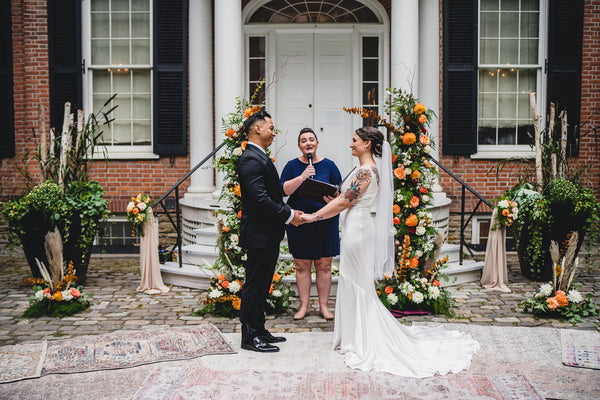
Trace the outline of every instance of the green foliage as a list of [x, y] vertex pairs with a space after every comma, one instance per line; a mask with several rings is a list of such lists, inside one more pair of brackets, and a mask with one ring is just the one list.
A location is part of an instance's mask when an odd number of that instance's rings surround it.
[[[64, 300], [60, 301], [54, 300], [44, 297], [40, 299], [33, 295], [30, 300], [30, 305], [23, 314], [23, 318], [37, 318], [45, 316], [60, 318], [73, 315], [88, 308], [91, 304], [90, 299], [91, 295], [87, 297], [82, 294], [81, 296], [70, 300]], [[43, 289], [39, 286], [34, 286], [33, 289], [34, 293]], [[83, 287], [74, 287], [81, 291]]]
[[[584, 318], [592, 317], [598, 314], [598, 310], [591, 293], [584, 295], [580, 302], [570, 301], [566, 305], [557, 307], [552, 309], [549, 305], [548, 299], [556, 296], [556, 292], [548, 295], [543, 295], [543, 289], [541, 288], [533, 297], [528, 299], [521, 304], [524, 312], [530, 312], [536, 315], [549, 318], [561, 318], [567, 320], [572, 323], [582, 322]], [[579, 284], [571, 286], [575, 289], [581, 285]]]
[[545, 191], [545, 195], [551, 204], [563, 206], [573, 209], [573, 204], [579, 201], [579, 192], [577, 187], [570, 181], [564, 178], [558, 178], [550, 182]]

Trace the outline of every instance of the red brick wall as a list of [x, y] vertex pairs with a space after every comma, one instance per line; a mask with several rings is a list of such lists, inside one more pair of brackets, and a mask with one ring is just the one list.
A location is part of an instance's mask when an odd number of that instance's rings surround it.
[[[596, 0], [586, 0], [584, 11], [584, 28], [581, 106], [581, 131], [580, 152], [579, 156], [568, 160], [572, 167], [584, 166], [588, 168], [587, 178], [589, 186], [595, 188], [596, 196], [600, 198], [600, 2]], [[440, 154], [440, 162], [489, 201], [497, 199], [502, 195], [504, 191], [514, 185], [520, 175], [533, 172], [531, 162], [507, 162], [497, 177], [496, 172], [502, 160], [473, 160], [468, 156], [445, 156]], [[451, 208], [451, 212], [460, 212], [461, 187], [453, 178], [441, 171], [440, 183], [446, 193], [453, 201]], [[442, 38], [443, 12], [442, 1], [440, 1], [440, 61], [443, 60], [443, 42]], [[467, 191], [465, 210], [471, 211], [479, 201]], [[440, 130], [443, 126], [443, 77], [440, 75]], [[598, 136], [594, 137], [593, 127], [598, 128]], [[478, 211], [491, 211], [486, 207], [480, 207]], [[440, 149], [443, 145], [440, 134]], [[441, 61], [440, 71], [444, 69]]]
[[[37, 114], [38, 104], [44, 104], [49, 111], [49, 77], [47, 15], [46, 1], [36, 0], [12, 0], [13, 50], [16, 158], [2, 160], [0, 174], [2, 178], [1, 194], [2, 200], [12, 196], [21, 194], [26, 187], [25, 182], [18, 170], [22, 165], [21, 158], [25, 152], [35, 151], [36, 141], [32, 133], [33, 129], [37, 130], [39, 125]], [[189, 156], [183, 157], [164, 157], [154, 160], [122, 160], [96, 161], [91, 169], [92, 178], [98, 180], [105, 190], [105, 197], [109, 202], [109, 208], [114, 212], [124, 212], [130, 197], [145, 191], [153, 200], [160, 196], [189, 171]], [[33, 159], [27, 169], [39, 184], [39, 168]], [[183, 195], [190, 181], [180, 188], [180, 194]], [[47, 127], [50, 120], [49, 113], [43, 116]]]

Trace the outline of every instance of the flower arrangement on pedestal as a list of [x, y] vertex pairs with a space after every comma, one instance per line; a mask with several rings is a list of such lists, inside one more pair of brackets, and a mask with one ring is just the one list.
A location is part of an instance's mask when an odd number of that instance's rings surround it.
[[140, 193], [137, 197], [132, 197], [127, 207], [127, 216], [128, 220], [132, 223], [132, 236], [138, 235], [142, 237], [143, 233], [142, 225], [146, 220], [148, 216], [150, 207], [152, 206], [152, 202], [149, 197], [145, 194]]
[[[264, 104], [256, 104], [258, 94], [262, 88], [262, 85], [257, 88], [254, 95], [249, 101], [243, 98], [237, 98], [235, 110], [222, 119], [222, 127], [225, 138], [225, 144], [223, 154], [215, 159], [214, 164], [216, 170], [224, 173], [224, 183], [219, 200], [224, 201], [228, 208], [214, 211], [218, 218], [219, 237], [217, 242], [219, 249], [219, 256], [213, 268], [219, 273], [218, 277], [212, 279], [205, 306], [196, 313], [202, 315], [208, 312], [227, 317], [234, 317], [238, 315], [239, 308], [238, 283], [241, 288], [245, 279], [245, 270], [244, 265], [247, 258], [245, 250], [239, 246], [239, 240], [241, 213], [241, 194], [239, 181], [237, 173], [237, 161], [247, 146], [247, 134], [242, 130], [246, 119], [251, 115], [261, 110]], [[286, 312], [291, 303], [290, 297], [296, 294], [279, 278], [292, 272], [284, 262], [280, 262], [273, 280], [272, 287], [267, 299], [267, 313], [274, 314]], [[270, 156], [269, 148], [266, 153]]]
[[390, 115], [391, 123], [367, 108], [343, 108], [346, 112], [355, 114], [387, 128], [389, 142], [391, 147], [394, 179], [394, 189], [393, 222], [395, 229], [396, 256], [394, 276], [377, 283], [378, 294], [386, 306], [393, 310], [421, 310], [447, 314], [451, 312], [451, 296], [436, 283], [443, 278], [442, 272], [447, 260], [435, 262], [436, 252], [441, 246], [444, 239], [432, 224], [432, 217], [426, 207], [432, 203], [431, 190], [438, 176], [438, 172], [429, 155], [434, 144], [427, 132], [427, 126], [435, 114], [412, 95], [399, 89], [388, 89], [386, 92], [389, 97], [385, 104], [385, 109]]
[[27, 280], [33, 284], [34, 295], [30, 298], [30, 305], [22, 315], [27, 318], [36, 318], [42, 316], [62, 317], [72, 315], [89, 307], [91, 303], [81, 292], [83, 288], [71, 285], [78, 280], [71, 260], [65, 272], [62, 254], [62, 238], [57, 228], [52, 232], [47, 233], [45, 237], [45, 245], [49, 266], [37, 260], [42, 277]]
[[518, 217], [518, 203], [509, 199], [504, 195], [497, 204], [496, 209], [496, 216], [490, 229], [493, 230], [510, 227]]
[[596, 315], [598, 311], [590, 293], [584, 296], [578, 291], [582, 284], [573, 281], [580, 261], [575, 256], [578, 241], [578, 232], [574, 232], [563, 244], [560, 249], [556, 241], [551, 241], [550, 252], [553, 263], [553, 281], [542, 285], [532, 298], [528, 299], [522, 304], [524, 311], [530, 311], [538, 316], [555, 317], [562, 317], [572, 323], [580, 322], [584, 318]]

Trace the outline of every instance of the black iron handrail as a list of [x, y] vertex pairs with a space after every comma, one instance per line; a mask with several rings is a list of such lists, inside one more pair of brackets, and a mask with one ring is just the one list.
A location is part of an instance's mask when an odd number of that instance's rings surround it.
[[[493, 209], [493, 205], [452, 172], [444, 166], [437, 160], [431, 156], [431, 160], [446, 173], [461, 185], [461, 214], [459, 252], [459, 265], [462, 265], [463, 259], [463, 248], [466, 247], [473, 259], [477, 262], [477, 259], [471, 249], [472, 245], [466, 243], [464, 235], [465, 230], [479, 207], [483, 203]], [[473, 210], [469, 214], [469, 216], [466, 222], [464, 221], [465, 215], [465, 200], [466, 190], [469, 190], [473, 195], [479, 199], [479, 201]]]
[[[183, 265], [182, 260], [182, 245], [181, 222], [181, 218], [179, 200], [180, 200], [179, 191], [179, 186], [183, 183], [198, 169], [207, 161], [213, 157], [225, 144], [227, 142], [224, 141], [218, 146], [187, 173], [155, 202], [152, 207], [154, 208], [161, 204], [163, 210], [161, 213], [166, 214], [176, 231], [177, 237], [177, 241], [170, 250], [171, 255], [176, 246], [177, 248], [177, 260], [181, 269]], [[166, 204], [167, 197], [175, 191], [175, 222], [173, 219]]]

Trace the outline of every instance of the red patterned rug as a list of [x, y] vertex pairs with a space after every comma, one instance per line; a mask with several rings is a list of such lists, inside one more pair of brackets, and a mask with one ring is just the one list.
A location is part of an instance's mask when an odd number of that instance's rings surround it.
[[160, 399], [164, 400], [205, 399], [259, 399], [282, 400], [327, 399], [361, 399], [428, 400], [447, 399], [544, 400], [526, 377], [521, 375], [493, 376], [480, 376], [453, 374], [422, 379], [400, 377], [384, 373], [348, 372], [347, 373], [252, 371], [218, 371], [205, 368], [158, 366], [146, 380], [133, 399]]
[[109, 334], [94, 336], [87, 336], [48, 342], [41, 375], [78, 373], [99, 370], [127, 368], [151, 363], [186, 359], [215, 354], [228, 354], [235, 353], [229, 344], [216, 327], [208, 324], [185, 327], [157, 329], [131, 332], [114, 332]]

